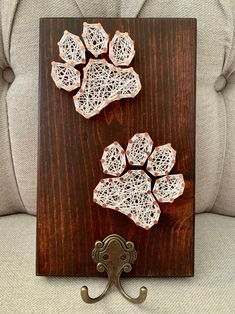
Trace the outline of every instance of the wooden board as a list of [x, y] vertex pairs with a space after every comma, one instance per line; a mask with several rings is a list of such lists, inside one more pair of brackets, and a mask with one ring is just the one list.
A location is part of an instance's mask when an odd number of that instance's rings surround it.
[[[101, 276], [91, 258], [91, 252], [96, 240], [102, 240], [109, 234], [116, 233], [134, 242], [138, 257], [129, 276], [192, 276], [194, 266], [194, 205], [195, 185], [194, 181], [195, 171], [195, 93], [196, 19], [116, 19], [92, 18], [85, 19], [77, 18], [45, 18], [40, 20], [40, 41], [39, 136], [38, 188], [37, 215], [37, 275], [96, 276]], [[98, 115], [87, 120], [75, 111], [72, 97], [74, 93], [69, 93], [56, 88], [50, 76], [52, 59], [60, 62], [57, 43], [65, 29], [80, 36], [84, 20], [91, 23], [101, 22], [106, 31], [112, 36], [116, 30], [127, 31], [135, 41], [136, 56], [131, 64], [140, 76], [142, 91], [133, 99], [126, 99], [112, 103]], [[105, 147], [117, 139], [125, 149], [128, 139], [138, 132], [148, 132], [157, 146], [170, 142], [177, 151], [177, 161], [171, 173], [183, 173], [186, 182], [185, 193], [171, 204], [160, 204], [162, 213], [158, 224], [147, 231], [137, 226], [127, 217], [111, 209], [105, 209], [92, 202], [92, 197], [94, 188], [100, 179], [104, 177], [99, 160]]]

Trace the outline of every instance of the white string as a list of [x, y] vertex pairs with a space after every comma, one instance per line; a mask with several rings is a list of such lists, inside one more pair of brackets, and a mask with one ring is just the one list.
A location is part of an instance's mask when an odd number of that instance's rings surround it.
[[134, 45], [134, 41], [132, 40], [127, 32], [123, 33], [116, 31], [116, 32], [109, 45], [109, 57], [115, 66], [125, 66], [129, 65], [133, 58], [135, 54]]
[[106, 207], [117, 210], [131, 218], [137, 225], [147, 229], [157, 223], [160, 215], [160, 210], [156, 201], [151, 192], [151, 180], [143, 170], [131, 170], [119, 178], [102, 179], [94, 190], [94, 201], [103, 207]]
[[153, 193], [159, 202], [172, 202], [181, 195], [183, 194], [184, 189], [185, 185], [184, 181], [183, 176], [182, 174], [178, 174], [176, 175], [168, 175], [163, 177], [156, 180], [153, 190]]
[[64, 34], [58, 43], [59, 49], [59, 54], [62, 59], [71, 65], [81, 64], [86, 62], [85, 49], [85, 48], [82, 42], [79, 37], [65, 30]]
[[51, 76], [57, 87], [60, 88], [64, 89], [69, 92], [79, 87], [80, 85], [80, 73], [78, 70], [71, 66], [67, 63], [62, 63], [54, 62], [54, 61], [50, 64], [52, 64]]
[[171, 144], [168, 144], [156, 147], [150, 157], [148, 158], [147, 169], [152, 175], [156, 176], [167, 175], [171, 170], [175, 163], [176, 159], [176, 152], [171, 146]]
[[131, 68], [124, 69], [116, 67], [109, 63], [104, 59], [90, 59], [87, 65], [83, 70], [84, 72], [84, 76], [81, 88], [74, 97], [75, 109], [86, 118], [89, 118], [97, 114], [111, 102], [122, 98], [135, 97], [141, 89], [141, 86], [138, 74]]
[[114, 142], [105, 148], [102, 156], [101, 160], [103, 171], [104, 173], [116, 176], [120, 176], [124, 170], [126, 166], [126, 161], [125, 152], [124, 150], [118, 142]]
[[[142, 170], [130, 170], [120, 177], [120, 175], [123, 171], [126, 165], [125, 155], [122, 146], [117, 142], [115, 142], [104, 149], [101, 161], [104, 172], [108, 174], [114, 175], [119, 177], [102, 179], [94, 190], [93, 197], [94, 202], [104, 207], [116, 210], [124, 214], [130, 218], [139, 226], [143, 228], [148, 229], [159, 222], [160, 210], [157, 200], [160, 202], [172, 202], [183, 193], [185, 185], [183, 174], [169, 175], [156, 179], [152, 192], [151, 189], [151, 179], [146, 172], [145, 166]], [[176, 153], [174, 149], [168, 144], [161, 146], [155, 148], [151, 154], [153, 143], [148, 133], [137, 133], [129, 141], [127, 147], [126, 154], [129, 164], [131, 161], [133, 165], [144, 165], [148, 158], [153, 163], [153, 175], [156, 173], [155, 169], [167, 172], [172, 168], [172, 161]]]
[[[78, 93], [74, 96], [74, 100], [76, 111], [83, 115], [85, 118], [89, 118], [97, 114], [110, 103], [121, 98], [126, 98], [135, 97], [141, 89], [141, 86], [138, 74], [131, 68], [124, 69], [117, 67], [103, 59], [94, 60], [90, 59], [87, 65], [83, 69], [83, 80], [81, 88]], [[62, 88], [68, 91], [74, 90], [80, 86], [80, 72], [72, 67], [77, 64], [86, 63], [85, 47], [96, 56], [107, 52], [108, 48], [109, 37], [100, 23], [90, 24], [83, 22], [83, 32], [82, 36], [86, 45], [84, 46], [79, 37], [65, 30], [64, 34], [58, 43], [60, 56], [66, 63], [62, 63], [52, 62], [52, 77], [57, 87]], [[110, 50], [113, 54], [111, 58], [115, 64], [126, 65], [130, 63], [135, 54], [134, 47], [134, 42], [127, 33], [121, 33], [117, 31], [110, 45]]]
[[107, 52], [107, 50], [109, 38], [108, 34], [107, 34], [100, 23], [94, 24], [89, 24], [85, 22], [83, 24], [83, 31], [82, 36], [84, 40], [86, 46], [89, 51], [96, 57], [101, 54]]
[[126, 153], [129, 164], [134, 165], [139, 165], [143, 166], [146, 160], [150, 154], [152, 150], [153, 142], [148, 133], [138, 133], [133, 136], [129, 141], [127, 146]]

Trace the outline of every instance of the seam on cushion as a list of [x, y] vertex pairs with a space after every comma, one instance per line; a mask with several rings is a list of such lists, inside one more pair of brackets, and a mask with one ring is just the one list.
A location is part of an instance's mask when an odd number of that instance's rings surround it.
[[78, 0], [74, 0], [80, 12], [82, 18], [83, 16], [84, 18], [84, 16], [80, 7], [79, 2]]
[[139, 9], [139, 10], [135, 16], [136, 17], [138, 17], [140, 15], [143, 8], [145, 4], [146, 2], [147, 4], [147, 0], [145, 0], [142, 4], [140, 8]]
[[80, 8], [79, 1], [78, 0], [74, 0], [80, 12], [82, 18], [83, 16], [82, 12]]
[[148, 5], [148, 2], [150, 1], [146, 0], [145, 0], [142, 5], [136, 17], [138, 17], [141, 13], [141, 12], [146, 5]]
[[[1, 19], [0, 21], [0, 43], [2, 46], [2, 50], [0, 52], [2, 55], [3, 60], [0, 60], [3, 62], [0, 62], [0, 69], [3, 70], [8, 66], [8, 64], [4, 49], [2, 34]], [[0, 17], [1, 18], [1, 15]]]
[[9, 32], [8, 46], [9, 56], [9, 65], [11, 61], [10, 59], [11, 41], [13, 27], [13, 23], [14, 23], [17, 10], [17, 9], [19, 5], [20, 0], [18, 0], [15, 6], [14, 11], [11, 22], [11, 26]]
[[[2, 61], [1, 58], [0, 57], [1, 62], [0, 63], [0, 67], [3, 71], [5, 67], [8, 66], [6, 57], [4, 49], [3, 41], [3, 37], [2, 35], [3, 33], [2, 28], [3, 30], [2, 23], [2, 16], [0, 13], [0, 39], [1, 49], [0, 54], [1, 52], [3, 60]], [[1, 9], [1, 5], [0, 7]]]
[[[225, 4], [223, 0], [219, 0], [219, 2], [223, 11], [223, 13], [226, 18], [229, 14], [230, 19], [225, 18], [226, 22], [226, 27], [225, 32], [226, 30], [225, 43], [225, 50], [224, 61], [223, 65], [222, 72], [221, 74], [225, 74], [227, 72], [226, 69], [229, 65], [232, 54], [234, 41], [234, 18], [232, 13], [231, 2], [230, 5], [227, 3]], [[222, 91], [221, 93], [220, 93], [222, 97], [224, 102], [225, 118], [224, 142], [224, 145], [222, 163], [221, 167], [222, 167], [218, 184], [217, 192], [212, 206], [209, 212], [213, 212], [217, 199], [218, 199], [221, 185], [224, 172], [225, 164], [225, 159], [227, 151], [227, 131], [228, 133], [227, 126], [227, 114], [225, 97], [224, 96]], [[233, 31], [232, 33], [232, 37], [228, 36], [230, 27], [231, 27]], [[229, 12], [226, 8], [227, 5], [229, 8]], [[227, 48], [229, 51], [228, 56], [227, 53]], [[227, 20], [232, 21], [231, 24]]]
[[12, 148], [10, 132], [9, 125], [9, 118], [8, 109], [7, 96], [9, 89], [9, 87], [6, 94], [6, 114], [7, 124], [8, 126], [7, 131], [9, 142], [10, 155], [12, 167], [13, 173], [13, 175], [15, 179], [16, 187], [18, 192], [19, 198], [21, 202], [22, 206], [22, 208], [26, 213], [27, 211], [23, 201], [20, 191], [18, 182], [15, 170], [14, 159], [13, 160]]
[[222, 97], [224, 102], [225, 118], [225, 122], [224, 139], [224, 147], [223, 152], [222, 163], [221, 167], [222, 167], [218, 184], [217, 192], [215, 198], [215, 199], [211, 208], [211, 209], [208, 211], [213, 213], [214, 208], [219, 195], [221, 185], [222, 181], [223, 174], [224, 172], [225, 162], [225, 158], [227, 150], [227, 116], [226, 103], [225, 98], [222, 92], [221, 91], [221, 95]]
[[12, 16], [9, 22], [10, 25], [8, 30], [8, 34], [6, 34], [6, 36], [8, 39], [7, 44], [7, 48], [4, 44], [4, 39], [3, 41], [3, 45], [4, 55], [5, 55], [9, 65], [10, 65], [10, 46], [12, 31], [16, 13], [20, 0], [16, 0], [15, 5], [12, 11]]
[[[211, 210], [212, 214], [214, 209], [215, 209], [215, 205], [219, 196], [219, 193], [222, 180], [223, 174], [224, 174], [225, 160], [227, 149], [227, 136], [228, 132], [227, 121], [227, 112], [226, 107], [227, 109], [226, 102], [227, 104], [226, 100], [226, 96], [225, 98], [223, 94], [222, 93], [225, 105], [226, 121], [226, 131], [225, 138], [226, 142], [225, 147], [225, 152], [223, 158], [223, 167], [220, 180], [218, 190], [218, 192], [216, 196], [215, 201], [213, 204], [213, 206]], [[222, 213], [217, 213], [216, 211], [216, 215], [217, 214], [225, 215]], [[230, 76], [232, 76], [235, 71], [233, 71]], [[226, 216], [228, 216], [227, 214]]]
[[[8, 108], [7, 95], [9, 90], [9, 86], [7, 91], [6, 98], [6, 116], [8, 128], [7, 129], [8, 139], [9, 141], [10, 155], [12, 166], [13, 173], [15, 180], [16, 186], [20, 200], [22, 205], [22, 208], [26, 213], [27, 211], [23, 201], [20, 191], [18, 182], [16, 174], [15, 167], [12, 150], [11, 135], [10, 137], [9, 118]], [[9, 30], [8, 41], [8, 52], [9, 50], [8, 60], [9, 66], [10, 64], [10, 54], [11, 40], [13, 25], [15, 18], [17, 9], [20, 1], [17, 1], [17, 2], [14, 9], [13, 15], [11, 21], [11, 25]]]
[[[223, 11], [224, 17], [225, 15], [226, 25], [226, 32], [225, 43], [226, 41], [225, 48], [225, 53], [223, 66], [222, 71], [223, 74], [227, 74], [225, 75], [228, 76], [232, 73], [229, 70], [229, 69], [233, 61], [232, 58], [233, 52], [235, 45], [235, 29], [234, 16], [232, 10], [232, 6], [231, 2], [227, 3], [227, 0], [225, 4], [223, 0], [219, 0], [219, 2]], [[229, 30], [231, 29], [233, 30], [231, 36], [227, 35], [231, 32], [227, 31]], [[229, 10], [225, 7], [228, 6]]]
[[145, 4], [146, 2], [147, 4], [147, 0], [139, 0], [143, 2], [141, 4], [140, 2], [140, 7], [138, 7], [138, 3], [136, 4], [137, 6], [137, 12], [136, 12], [132, 15], [131, 13], [131, 17], [135, 17], [136, 18], [140, 15], [143, 8]]

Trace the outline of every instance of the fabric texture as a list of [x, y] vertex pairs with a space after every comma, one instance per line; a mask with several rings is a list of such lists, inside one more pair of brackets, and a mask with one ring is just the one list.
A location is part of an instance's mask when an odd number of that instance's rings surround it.
[[[1, 14], [0, 19], [0, 68], [3, 70], [11, 66], [15, 75], [15, 79], [11, 84], [1, 79], [0, 100], [1, 119], [0, 126], [0, 214], [19, 212], [36, 213], [36, 175], [37, 153], [38, 101], [38, 43], [39, 17], [63, 16], [72, 17], [90, 16], [129, 17], [196, 17], [198, 22], [197, 94], [196, 165], [196, 212], [212, 211], [229, 215], [235, 215], [235, 203], [233, 197], [235, 190], [235, 162], [234, 164], [235, 147], [232, 143], [235, 137], [231, 127], [234, 122], [233, 107], [235, 100], [234, 92], [235, 84], [231, 77], [235, 68], [234, 21], [235, 8], [232, 0], [214, 0], [202, 1], [184, 0], [180, 1], [174, 0], [170, 1], [160, 0], [117, 1], [113, 0], [104, 2], [100, 0], [96, 1], [75, 0], [59, 1], [0, 0]], [[221, 91], [215, 91], [214, 85], [219, 75], [224, 75], [229, 84]]]
[[235, 191], [235, 144], [234, 132], [235, 130], [235, 72], [228, 78], [227, 85], [223, 93], [226, 111], [226, 147], [224, 159], [224, 164], [220, 187], [215, 204], [213, 210], [214, 212], [219, 213], [230, 215], [233, 210], [234, 212], [235, 204], [235, 197], [234, 199]]
[[230, 314], [234, 313], [235, 303], [234, 295], [235, 287], [235, 261], [235, 219], [230, 217], [207, 213], [196, 215], [195, 265], [195, 277], [185, 278], [156, 278], [122, 279], [123, 288], [132, 296], [138, 295], [140, 285], [145, 285], [148, 289], [148, 295], [146, 301], [140, 305], [134, 305], [127, 301], [114, 288], [110, 294], [97, 304], [87, 305], [80, 299], [80, 288], [84, 284], [88, 286], [91, 296], [98, 296], [104, 288], [107, 279], [88, 278], [35, 277], [35, 217], [23, 214], [5, 216], [0, 218], [0, 309], [2, 314], [9, 313], [95, 313], [177, 313], [188, 313], [213, 314], [217, 313]]

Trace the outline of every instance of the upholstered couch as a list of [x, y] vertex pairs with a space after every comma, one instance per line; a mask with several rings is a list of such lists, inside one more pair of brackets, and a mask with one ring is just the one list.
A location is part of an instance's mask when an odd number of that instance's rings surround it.
[[[118, 0], [93, 1], [83, 0], [0, 0], [0, 215], [0, 313], [97, 313], [235, 313], [235, 218], [235, 142], [235, 0]], [[196, 165], [196, 207], [195, 276], [191, 278], [148, 278], [124, 280], [124, 287], [132, 295], [137, 294], [139, 285], [146, 285], [149, 289], [147, 300], [141, 305], [136, 306], [124, 300], [116, 290], [96, 305], [87, 305], [81, 301], [79, 289], [84, 283], [89, 286], [93, 295], [98, 295], [102, 290], [105, 283], [104, 279], [78, 278], [48, 278], [35, 276], [36, 167], [37, 161], [38, 91], [38, 39], [39, 17], [79, 17], [83, 16], [132, 17], [196, 17], [198, 22], [197, 94]]]

